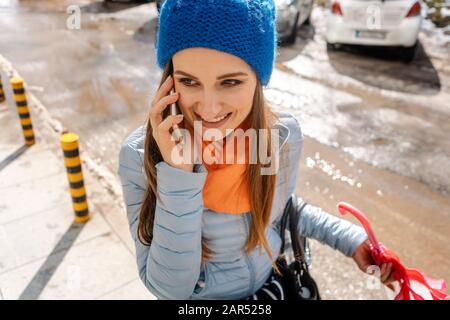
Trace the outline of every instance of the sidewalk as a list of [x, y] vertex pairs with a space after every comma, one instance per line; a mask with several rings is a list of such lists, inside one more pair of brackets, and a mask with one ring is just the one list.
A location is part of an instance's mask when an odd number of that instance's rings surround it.
[[[117, 175], [102, 171], [101, 163], [97, 165], [83, 149], [83, 141], [79, 142], [91, 220], [82, 226], [72, 223], [74, 217], [59, 138], [63, 126], [48, 114], [46, 108], [29, 93], [28, 100], [36, 138], [36, 145], [25, 148], [16, 108], [11, 98], [10, 90], [3, 80], [9, 104], [0, 103], [0, 126], [2, 130], [0, 137], [0, 299], [156, 299], [142, 284], [137, 273], [134, 250], [122, 201], [120, 184]], [[422, 183], [358, 161], [339, 149], [325, 146], [306, 136], [296, 192], [309, 202], [319, 206], [331, 214], [337, 214], [336, 203], [343, 200], [358, 206], [369, 218], [380, 240], [399, 254], [405, 265], [422, 270], [432, 277], [450, 280], [449, 257], [450, 200]], [[383, 288], [368, 289], [367, 283], [374, 283], [361, 273], [352, 260], [316, 241], [311, 241], [313, 263], [311, 271], [317, 281], [323, 299], [387, 299]]]
[[53, 132], [43, 123], [29, 99], [30, 109], [36, 136], [36, 144], [25, 148], [17, 113], [9, 95], [9, 104], [0, 102], [0, 126], [3, 130], [0, 139], [0, 299], [155, 299], [145, 288], [138, 277], [133, 248], [124, 211], [83, 165], [83, 170], [91, 218], [85, 225], [79, 225], [73, 222], [74, 217], [62, 153], [59, 147], [58, 135]]

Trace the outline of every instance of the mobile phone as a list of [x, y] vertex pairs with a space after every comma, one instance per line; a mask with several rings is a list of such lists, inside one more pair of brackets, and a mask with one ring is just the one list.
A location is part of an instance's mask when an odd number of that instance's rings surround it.
[[[182, 133], [181, 132], [178, 125], [174, 123], [173, 128], [173, 132], [175, 136], [176, 141], [177, 141], [182, 144], [184, 142]], [[172, 103], [170, 107], [170, 114], [174, 116], [178, 114], [177, 107], [176, 103]], [[173, 87], [170, 92], [170, 94], [175, 93], [175, 89]]]

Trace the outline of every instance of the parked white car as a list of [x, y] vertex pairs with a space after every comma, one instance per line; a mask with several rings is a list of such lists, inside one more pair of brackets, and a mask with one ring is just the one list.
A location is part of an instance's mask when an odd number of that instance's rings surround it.
[[326, 41], [329, 49], [334, 50], [338, 44], [350, 44], [380, 46], [399, 46], [403, 52], [403, 59], [409, 62], [414, 58], [417, 47], [417, 41], [422, 22], [422, 17], [421, 13], [422, 5], [420, 1], [414, 0], [330, 0], [330, 12], [327, 19]]

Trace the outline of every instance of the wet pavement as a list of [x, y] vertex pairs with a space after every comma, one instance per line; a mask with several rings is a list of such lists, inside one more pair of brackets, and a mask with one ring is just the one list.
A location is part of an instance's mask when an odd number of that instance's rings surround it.
[[[297, 192], [309, 202], [319, 206], [328, 212], [339, 215], [336, 205], [341, 200], [357, 206], [368, 218], [379, 240], [397, 253], [406, 266], [424, 271], [431, 277], [440, 277], [450, 281], [450, 260], [448, 254], [450, 247], [449, 231], [450, 227], [450, 198], [413, 179], [401, 176], [388, 170], [381, 169], [354, 159], [351, 155], [341, 150], [321, 144], [309, 137], [305, 142]], [[351, 259], [347, 259], [339, 253], [314, 241], [312, 245], [313, 261], [312, 273], [316, 276], [321, 290], [327, 299], [388, 299], [383, 286], [378, 289], [368, 289], [367, 283], [371, 283], [370, 279], [359, 271]], [[357, 223], [356, 219], [346, 217]]]
[[[325, 15], [322, 9], [316, 9], [313, 13], [313, 23], [311, 27], [306, 26], [301, 28], [299, 38], [296, 44], [281, 51], [278, 67], [290, 76], [285, 80], [275, 81], [274, 88], [282, 94], [289, 93], [281, 102], [283, 106], [287, 104], [302, 122], [307, 135], [325, 144], [343, 149], [357, 158], [381, 168], [385, 168], [406, 176], [422, 181], [436, 190], [449, 194], [450, 190], [450, 107], [450, 35], [445, 36], [430, 28], [428, 20], [424, 22], [424, 31], [420, 33], [418, 54], [412, 64], [406, 64], [399, 60], [399, 50], [354, 47], [346, 46], [336, 52], [327, 51], [324, 38], [325, 26]], [[295, 98], [293, 102], [288, 100], [293, 94]], [[308, 81], [292, 81], [299, 78]]]
[[[276, 67], [266, 95], [275, 108], [287, 109], [297, 116], [307, 137], [302, 161], [298, 192], [309, 201], [334, 214], [337, 201], [346, 200], [360, 207], [370, 218], [380, 239], [397, 251], [408, 266], [421, 268], [431, 276], [444, 277], [449, 283], [450, 221], [450, 138], [450, 84], [449, 43], [431, 28], [424, 28], [420, 36], [420, 52], [412, 64], [407, 65], [395, 58], [396, 52], [348, 47], [336, 52], [327, 52], [324, 40], [324, 11], [318, 7], [313, 11], [312, 26], [301, 27], [295, 46], [281, 48]], [[29, 89], [46, 107], [51, 115], [68, 129], [80, 134], [81, 146], [101, 166], [115, 173], [120, 143], [129, 132], [145, 122], [151, 99], [159, 83], [161, 72], [156, 66], [154, 51], [154, 32], [157, 21], [157, 12], [153, 3], [143, 5], [107, 4], [91, 1], [1, 1], [0, 6], [0, 53], [8, 59], [26, 80]], [[326, 298], [384, 298], [380, 292], [364, 293], [362, 276], [351, 261], [314, 242], [315, 265], [314, 270]], [[66, 29], [67, 5], [75, 3], [81, 6], [81, 30]], [[334, 265], [326, 262], [333, 256]], [[360, 280], [349, 283], [355, 276]]]
[[123, 4], [103, 5], [90, 1], [66, 1], [71, 4], [80, 3], [81, 13], [81, 30], [70, 30], [66, 28], [66, 19], [70, 16], [66, 14], [64, 1], [21, 1], [19, 6], [0, 6], [0, 24], [3, 30], [0, 40], [0, 52], [10, 61], [25, 78], [29, 88], [46, 106], [54, 118], [61, 121], [68, 129], [77, 132], [80, 136], [85, 148], [92, 152], [92, 156], [111, 170], [116, 170], [118, 151], [117, 146], [130, 129], [145, 122], [149, 102], [159, 83], [160, 72], [150, 67], [155, 65], [153, 50], [153, 32], [156, 21], [156, 9], [154, 5], [132, 6]]

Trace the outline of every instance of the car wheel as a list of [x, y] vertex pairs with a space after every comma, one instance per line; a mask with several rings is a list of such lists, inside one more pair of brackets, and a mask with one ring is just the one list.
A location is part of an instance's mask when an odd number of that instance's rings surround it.
[[288, 44], [294, 44], [296, 40], [298, 28], [299, 13], [297, 13], [293, 27], [290, 35], [287, 37], [285, 42]]
[[338, 50], [338, 46], [334, 43], [328, 43], [327, 41], [327, 51], [336, 51]]
[[304, 20], [304, 25], [311, 25], [311, 12], [305, 21]]
[[416, 55], [417, 51], [418, 43], [416, 42], [413, 46], [409, 47], [403, 48], [401, 53], [402, 61], [406, 63], [409, 63], [413, 61]]

